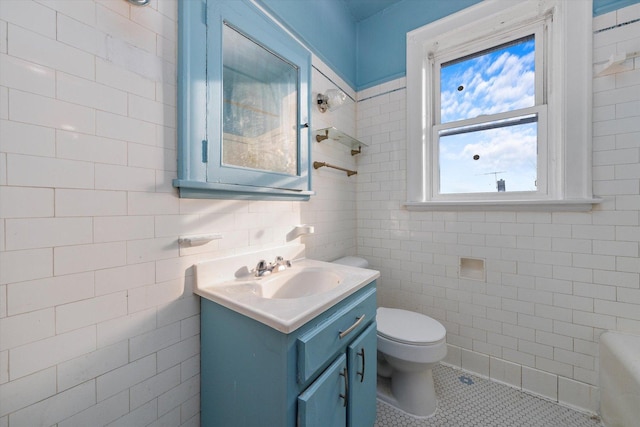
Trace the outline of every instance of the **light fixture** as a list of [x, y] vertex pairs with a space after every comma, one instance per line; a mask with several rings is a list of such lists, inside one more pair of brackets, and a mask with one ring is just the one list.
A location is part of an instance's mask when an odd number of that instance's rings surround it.
[[323, 94], [318, 94], [317, 98], [317, 102], [319, 110], [323, 113], [327, 111], [327, 110], [332, 111], [340, 107], [345, 103], [347, 99], [347, 95], [342, 91], [338, 89], [329, 89]]
[[150, 0], [126, 0], [130, 3], [137, 6], [145, 6], [149, 4]]

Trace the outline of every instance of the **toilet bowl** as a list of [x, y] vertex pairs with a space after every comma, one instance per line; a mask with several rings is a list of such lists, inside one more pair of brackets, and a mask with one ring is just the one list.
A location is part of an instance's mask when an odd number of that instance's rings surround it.
[[433, 381], [432, 368], [446, 356], [446, 330], [438, 321], [422, 314], [404, 310], [379, 307], [377, 313], [378, 374], [391, 380], [391, 394], [379, 393], [377, 397], [410, 414], [420, 417], [429, 417], [435, 413], [437, 405], [437, 399]]
[[[446, 331], [443, 325], [434, 319], [419, 313], [399, 309], [381, 307], [377, 308], [377, 318], [378, 376], [390, 379], [390, 391], [381, 386], [379, 380], [378, 398], [414, 416], [421, 417], [430, 417], [436, 412], [437, 400], [433, 381], [432, 368], [446, 356]], [[358, 257], [344, 257], [333, 262], [365, 268], [368, 266], [368, 261]]]

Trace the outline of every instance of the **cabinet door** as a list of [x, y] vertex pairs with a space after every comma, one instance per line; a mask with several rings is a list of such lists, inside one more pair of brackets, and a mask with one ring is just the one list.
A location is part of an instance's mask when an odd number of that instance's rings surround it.
[[369, 326], [348, 346], [347, 351], [349, 378], [349, 403], [347, 413], [348, 427], [373, 427], [376, 418], [377, 346], [376, 321]]
[[341, 427], [346, 426], [346, 415], [348, 399], [348, 378], [346, 356], [342, 353], [298, 398], [298, 427]]
[[200, 0], [196, 1], [178, 1], [179, 16], [178, 141], [178, 177], [172, 184], [180, 189], [180, 197], [267, 200], [308, 200], [313, 193], [311, 189], [310, 155], [311, 53], [271, 19], [252, 0]]

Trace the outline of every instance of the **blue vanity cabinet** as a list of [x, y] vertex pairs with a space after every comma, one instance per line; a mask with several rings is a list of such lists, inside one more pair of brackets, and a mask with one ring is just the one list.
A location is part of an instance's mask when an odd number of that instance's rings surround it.
[[325, 427], [372, 427], [375, 421], [376, 401], [376, 333], [375, 328], [376, 290], [374, 281], [294, 331], [287, 334], [205, 298], [201, 298], [201, 426], [206, 427], [261, 427], [265, 426], [300, 427], [320, 426]]

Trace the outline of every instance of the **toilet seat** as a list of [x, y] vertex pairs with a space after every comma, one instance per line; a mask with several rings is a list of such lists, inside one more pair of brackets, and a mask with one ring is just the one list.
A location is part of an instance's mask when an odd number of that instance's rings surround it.
[[436, 320], [432, 318], [422, 314], [405, 310], [380, 307], [377, 310], [377, 331], [378, 335], [392, 341], [404, 344], [419, 346], [428, 346], [442, 341], [446, 335], [446, 331], [443, 325]]

